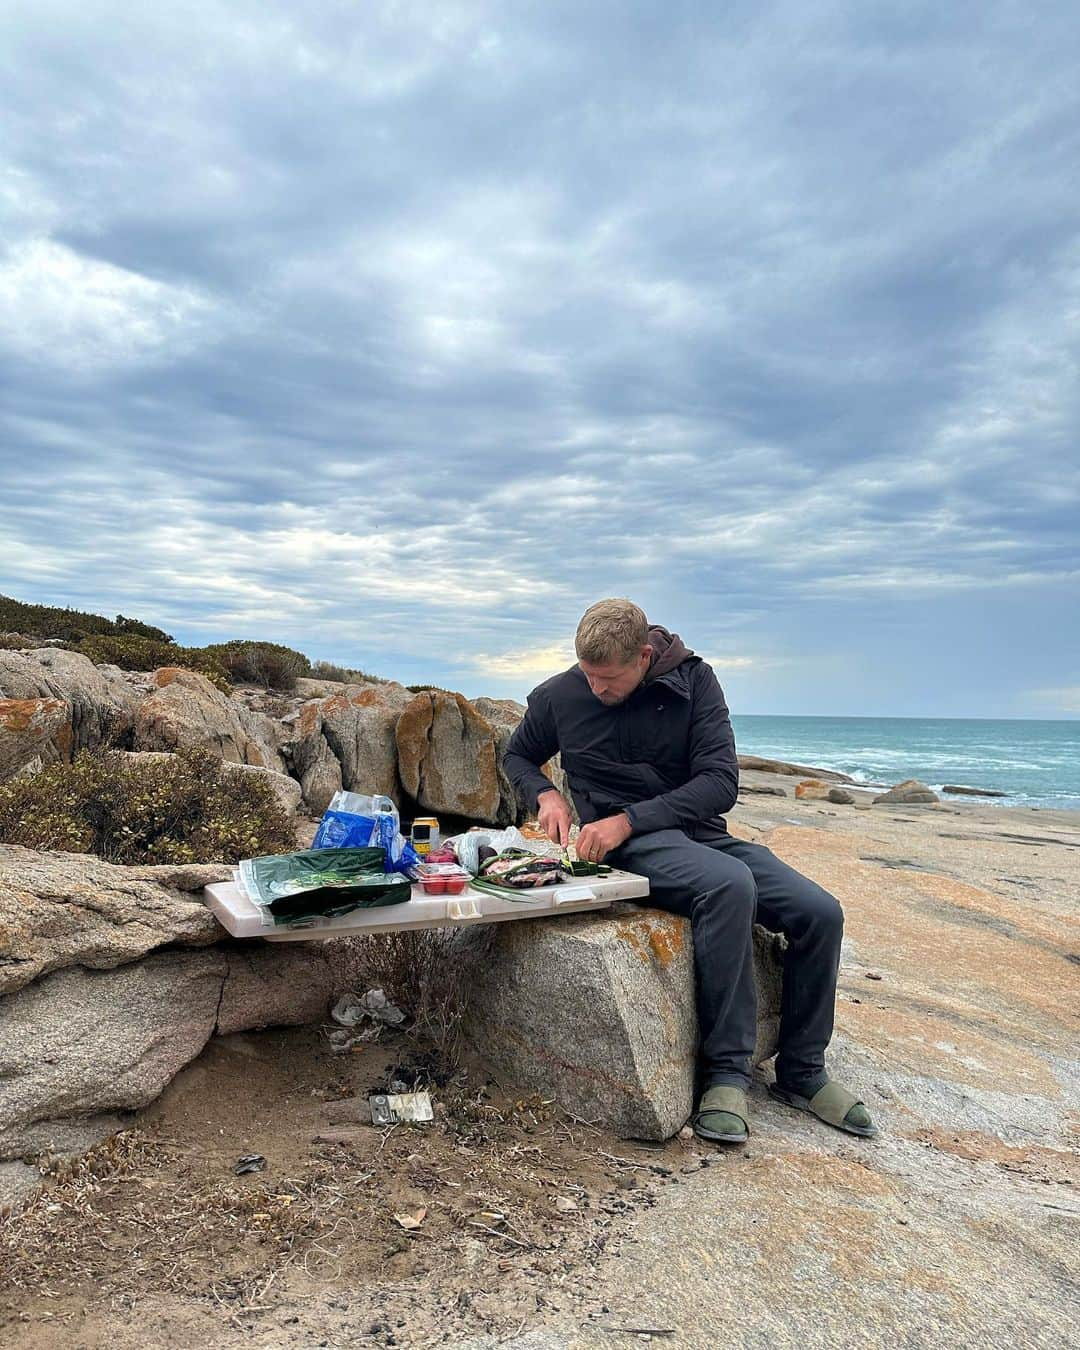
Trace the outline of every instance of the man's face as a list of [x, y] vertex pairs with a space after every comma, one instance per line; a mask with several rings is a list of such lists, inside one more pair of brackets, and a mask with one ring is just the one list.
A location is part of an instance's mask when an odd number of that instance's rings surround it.
[[622, 702], [638, 687], [650, 667], [652, 652], [651, 647], [644, 646], [638, 656], [626, 663], [595, 664], [582, 660], [578, 663], [588, 682], [591, 692], [605, 705], [614, 706]]

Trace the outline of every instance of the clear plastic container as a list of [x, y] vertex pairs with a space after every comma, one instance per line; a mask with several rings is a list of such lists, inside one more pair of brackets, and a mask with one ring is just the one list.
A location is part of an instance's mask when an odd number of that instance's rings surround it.
[[465, 892], [471, 878], [469, 872], [455, 863], [420, 863], [415, 870], [417, 880], [426, 895], [459, 895]]

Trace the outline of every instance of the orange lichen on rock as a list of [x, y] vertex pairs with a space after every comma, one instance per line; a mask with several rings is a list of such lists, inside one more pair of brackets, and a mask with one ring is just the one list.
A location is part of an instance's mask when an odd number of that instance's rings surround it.
[[661, 968], [665, 968], [685, 950], [684, 921], [674, 916], [659, 914], [644, 914], [621, 920], [615, 930], [617, 938], [626, 943], [640, 960], [646, 964], [654, 962]]
[[1071, 1150], [1049, 1148], [1037, 1145], [1009, 1145], [997, 1136], [976, 1130], [948, 1131], [934, 1127], [914, 1131], [910, 1137], [920, 1143], [965, 1160], [992, 1163], [1012, 1172], [1022, 1173], [1035, 1179], [1066, 1184], [1080, 1184], [1080, 1155]]
[[66, 712], [67, 706], [62, 699], [0, 699], [0, 728], [9, 732], [25, 733], [34, 736], [45, 736], [49, 730], [49, 724], [54, 713]]
[[952, 877], [860, 859], [865, 844], [858, 836], [784, 825], [769, 831], [763, 840], [776, 854], [836, 896], [845, 908], [845, 933], [854, 949], [888, 968], [888, 987], [902, 990], [909, 1004], [914, 996], [931, 1006], [952, 1007], [1007, 1039], [1048, 1046], [1074, 1045], [1078, 1025], [1075, 1013], [1075, 966], [1069, 958], [1078, 929], [1074, 919], [1048, 915]]
[[685, 921], [672, 916], [664, 916], [655, 918], [650, 932], [649, 945], [659, 965], [665, 967], [685, 950]]
[[0, 779], [5, 779], [36, 757], [47, 760], [58, 758], [70, 761], [74, 743], [71, 707], [64, 699], [51, 698], [0, 699]]
[[298, 739], [303, 740], [313, 735], [319, 726], [322, 714], [323, 706], [320, 701], [312, 701], [301, 706], [298, 724]]

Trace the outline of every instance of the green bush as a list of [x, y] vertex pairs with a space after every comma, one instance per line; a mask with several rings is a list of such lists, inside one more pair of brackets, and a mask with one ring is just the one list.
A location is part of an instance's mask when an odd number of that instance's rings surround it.
[[142, 637], [156, 640], [167, 643], [174, 643], [174, 638], [162, 630], [138, 620], [129, 618], [118, 614], [115, 621], [115, 630], [118, 634]]
[[87, 656], [96, 664], [114, 664], [125, 670], [150, 671], [163, 667], [177, 666], [199, 671], [224, 690], [228, 690], [230, 683], [228, 673], [221, 661], [210, 653], [210, 649], [182, 647], [174, 643], [133, 635], [92, 635], [79, 642], [74, 649]]
[[0, 632], [10, 629], [23, 633], [35, 634], [40, 638], [57, 638], [74, 644], [91, 635], [128, 634], [170, 642], [172, 638], [162, 630], [119, 614], [114, 622], [103, 616], [79, 611], [75, 609], [26, 604], [10, 597], [0, 596]]
[[154, 863], [237, 862], [246, 857], [291, 851], [295, 846], [292, 826], [270, 787], [257, 776], [233, 772], [207, 751], [186, 751], [159, 761], [132, 761], [114, 752], [82, 752], [72, 764], [52, 764], [33, 777], [19, 777], [0, 785], [0, 841], [36, 849], [92, 853], [117, 864]]
[[0, 633], [0, 650], [16, 650], [31, 649], [39, 645], [39, 640], [26, 634], [16, 632], [14, 633]]
[[352, 668], [348, 668], [326, 661], [316, 661], [311, 668], [311, 677], [317, 679], [338, 681], [346, 683], [364, 682], [383, 683], [388, 682], [380, 677]]
[[106, 633], [114, 631], [113, 623], [102, 616], [85, 613], [73, 609], [25, 604], [6, 596], [0, 596], [0, 630], [14, 630], [36, 634], [40, 637], [52, 637], [75, 643], [90, 633]]
[[269, 642], [237, 640], [221, 644], [210, 644], [203, 650], [220, 664], [233, 682], [253, 683], [268, 689], [289, 690], [293, 688], [298, 677], [307, 676], [311, 673], [311, 665], [305, 654], [281, 645]]

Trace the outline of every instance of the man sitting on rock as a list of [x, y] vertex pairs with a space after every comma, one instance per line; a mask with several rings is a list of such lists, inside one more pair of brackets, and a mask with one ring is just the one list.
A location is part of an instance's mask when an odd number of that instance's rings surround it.
[[761, 846], [732, 837], [722, 816], [738, 799], [738, 761], [725, 698], [711, 667], [664, 628], [650, 625], [643, 611], [627, 600], [611, 599], [592, 605], [579, 622], [575, 644], [578, 664], [540, 684], [528, 697], [528, 710], [506, 749], [505, 768], [523, 799], [536, 802], [540, 824], [550, 839], [566, 845], [572, 821], [568, 803], [539, 768], [558, 751], [582, 825], [576, 847], [581, 860], [608, 863], [649, 877], [651, 904], [692, 920], [705, 1091], [691, 1123], [698, 1136], [725, 1143], [743, 1143], [748, 1135], [747, 1092], [757, 1029], [752, 934], [754, 920], [787, 937], [776, 1075], [770, 1095], [852, 1134], [873, 1137], [877, 1132], [863, 1103], [827, 1077], [824, 1054], [831, 1035], [844, 914], [835, 898]]

